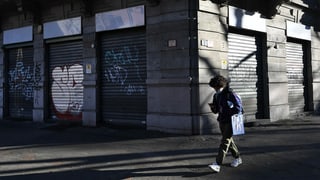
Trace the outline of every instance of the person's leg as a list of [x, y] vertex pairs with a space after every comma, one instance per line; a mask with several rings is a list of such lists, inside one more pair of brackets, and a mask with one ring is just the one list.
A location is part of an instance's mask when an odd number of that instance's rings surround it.
[[217, 155], [216, 160], [217, 164], [221, 165], [227, 153], [230, 146], [231, 142], [233, 142], [232, 137], [232, 129], [231, 124], [225, 123], [220, 123], [220, 128], [222, 136], [222, 137], [218, 152], [218, 157]]
[[234, 158], [239, 158], [240, 157], [240, 153], [237, 146], [236, 145], [232, 137], [230, 139], [230, 144], [229, 149], [231, 153]]
[[240, 153], [235, 143], [234, 142], [233, 138], [231, 138], [231, 141], [229, 149], [233, 157], [235, 158], [230, 165], [233, 167], [238, 167], [241, 163], [242, 165], [242, 160], [240, 156]]

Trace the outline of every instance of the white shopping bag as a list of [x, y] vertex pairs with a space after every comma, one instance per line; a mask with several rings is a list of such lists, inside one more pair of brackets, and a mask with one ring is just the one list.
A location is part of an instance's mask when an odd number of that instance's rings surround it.
[[244, 116], [241, 114], [236, 114], [231, 117], [232, 119], [231, 118], [232, 122], [232, 125], [233, 135], [241, 135], [245, 134], [244, 125]]

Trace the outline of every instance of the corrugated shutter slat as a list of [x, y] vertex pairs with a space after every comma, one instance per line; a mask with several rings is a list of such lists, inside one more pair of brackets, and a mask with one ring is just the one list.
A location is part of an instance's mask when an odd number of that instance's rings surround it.
[[8, 93], [9, 113], [9, 117], [12, 118], [27, 119], [31, 120], [33, 115], [33, 90], [37, 83], [37, 81], [34, 69], [33, 56], [33, 47], [22, 47], [20, 48], [10, 49], [9, 52], [9, 60], [8, 58], [9, 63], [8, 76]]
[[258, 110], [257, 105], [257, 100], [258, 96], [257, 89], [258, 76], [257, 67], [257, 59], [256, 55], [257, 49], [256, 41], [254, 36], [249, 36], [237, 34], [229, 33], [228, 36], [228, 57], [229, 61], [228, 63], [229, 77], [231, 81], [229, 86], [236, 91], [242, 98], [243, 104], [247, 118], [254, 118]]
[[303, 71], [304, 67], [303, 62], [303, 48], [302, 44], [293, 43], [291, 42], [287, 42], [286, 49], [286, 59], [288, 83], [288, 96], [290, 111], [291, 114], [300, 113], [304, 111], [305, 104], [304, 91], [304, 76]]
[[83, 81], [84, 77], [83, 70], [83, 46], [81, 41], [73, 41], [69, 42], [63, 42], [49, 45], [49, 55], [50, 77], [50, 94], [51, 98], [50, 105], [50, 116], [52, 119], [63, 120], [82, 120], [83, 96]]
[[103, 119], [107, 122], [113, 124], [118, 124], [138, 126], [145, 126], [147, 107], [146, 73], [146, 46], [145, 31], [127, 31], [123, 32], [109, 32], [101, 35], [101, 65], [102, 63], [101, 78], [102, 82], [101, 89], [102, 99], [101, 97]]

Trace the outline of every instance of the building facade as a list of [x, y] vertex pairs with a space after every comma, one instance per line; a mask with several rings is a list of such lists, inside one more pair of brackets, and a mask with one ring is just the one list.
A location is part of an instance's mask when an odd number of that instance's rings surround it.
[[279, 0], [256, 2], [252, 0], [175, 0], [123, 0], [119, 1], [103, 0], [90, 1], [86, 0], [59, 0], [55, 1], [39, 0], [0, 0], [1, 18], [0, 43], [2, 47], [0, 51], [0, 119], [11, 119], [28, 120], [39, 122], [63, 121], [80, 123], [86, 126], [96, 126], [100, 123], [111, 125], [128, 126], [181, 134], [201, 134], [213, 132], [217, 129], [216, 117], [211, 113], [207, 104], [212, 101], [213, 90], [208, 86], [209, 79], [218, 74], [226, 76], [230, 79], [230, 86], [242, 97], [247, 122], [264, 121], [275, 121], [301, 115], [320, 112], [320, 22], [318, 18], [320, 13], [318, 0]]

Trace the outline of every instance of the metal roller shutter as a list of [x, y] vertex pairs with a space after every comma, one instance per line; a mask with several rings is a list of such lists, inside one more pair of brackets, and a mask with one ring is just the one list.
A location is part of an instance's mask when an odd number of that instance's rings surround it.
[[288, 42], [286, 46], [286, 59], [288, 83], [288, 99], [289, 103], [290, 113], [293, 114], [304, 112], [305, 103], [304, 92], [304, 77], [303, 70], [304, 72], [303, 55], [303, 48], [302, 44], [299, 44]]
[[101, 92], [102, 116], [103, 120], [110, 124], [145, 127], [147, 108], [146, 71], [146, 40], [144, 31], [126, 31], [107, 33], [103, 34], [101, 38], [101, 63], [102, 67], [101, 74]]
[[33, 115], [33, 90], [37, 83], [41, 79], [37, 79], [41, 76], [35, 74], [35, 67], [33, 61], [33, 47], [22, 47], [20, 48], [10, 49], [8, 53], [9, 54], [8, 65], [9, 65], [8, 72], [8, 94], [9, 116], [10, 118], [14, 118], [27, 119], [31, 120]]
[[246, 119], [255, 119], [258, 109], [257, 102], [258, 96], [258, 90], [257, 85], [259, 85], [258, 81], [257, 60], [256, 52], [257, 52], [256, 38], [253, 36], [251, 36], [229, 33], [228, 36], [228, 46], [229, 50], [228, 55], [229, 63], [228, 61], [228, 66], [230, 82], [230, 87], [236, 91], [241, 97], [243, 102], [244, 110], [245, 108]]
[[58, 120], [82, 120], [83, 100], [83, 80], [84, 76], [83, 69], [83, 47], [81, 41], [72, 41], [70, 42], [65, 42], [53, 44], [49, 44], [49, 51], [50, 83], [50, 118]]

